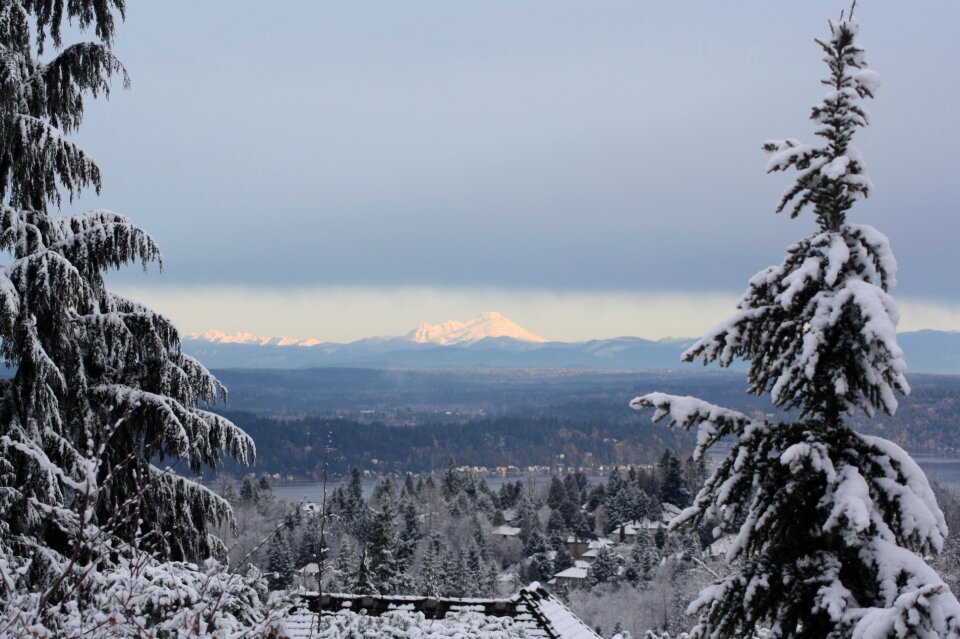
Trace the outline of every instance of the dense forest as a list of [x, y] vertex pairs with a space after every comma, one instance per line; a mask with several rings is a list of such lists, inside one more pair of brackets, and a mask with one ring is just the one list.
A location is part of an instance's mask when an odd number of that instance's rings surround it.
[[[256, 471], [314, 478], [328, 443], [335, 451], [327, 459], [331, 473], [346, 474], [352, 466], [383, 472], [424, 472], [445, 468], [452, 458], [461, 466], [554, 466], [561, 462], [570, 467], [653, 463], [667, 446], [682, 451], [692, 450], [693, 436], [681, 430], [652, 425], [626, 406], [631, 392], [659, 380], [684, 395], [702, 391], [719, 400], [742, 392], [742, 379], [736, 375], [695, 375], [653, 376], [629, 384], [618, 374], [581, 375], [548, 378], [532, 376], [512, 384], [500, 373], [450, 375], [446, 380], [441, 397], [426, 396], [416, 390], [431, 374], [357, 370], [351, 375], [352, 385], [334, 387], [342, 396], [351, 397], [368, 411], [330, 410], [311, 415], [293, 417], [274, 410], [225, 412], [257, 442]], [[960, 451], [960, 378], [944, 376], [917, 376], [912, 379], [913, 393], [904, 399], [896, 416], [853, 419], [864, 431], [890, 439], [909, 450], [930, 454], [950, 455]], [[271, 372], [279, 379], [299, 378], [303, 384], [287, 388], [284, 394], [308, 402], [333, 391], [312, 386], [316, 372]], [[510, 397], [503, 402], [504, 414], [488, 414], [471, 398], [482, 385]], [[393, 408], [364, 404], [360, 396], [374, 397], [387, 379], [397, 395]], [[748, 413], [780, 413], [747, 395], [730, 404]], [[230, 406], [258, 405], [242, 383]], [[239, 466], [227, 464], [227, 472], [241, 471]], [[272, 396], [269, 383], [260, 390]]]
[[458, 465], [495, 467], [500, 466], [552, 466], [561, 463], [576, 467], [597, 465], [649, 463], [655, 461], [666, 447], [689, 448], [692, 437], [681, 431], [673, 431], [639, 422], [633, 424], [568, 420], [552, 417], [502, 417], [478, 419], [465, 424], [436, 423], [413, 427], [400, 427], [335, 418], [311, 417], [289, 420], [272, 419], [249, 414], [231, 414], [232, 418], [258, 443], [258, 456], [254, 468], [266, 472], [315, 477], [323, 461], [327, 444], [334, 450], [328, 458], [329, 470], [336, 475], [346, 474], [352, 466], [385, 472], [425, 472], [446, 467], [452, 458]]

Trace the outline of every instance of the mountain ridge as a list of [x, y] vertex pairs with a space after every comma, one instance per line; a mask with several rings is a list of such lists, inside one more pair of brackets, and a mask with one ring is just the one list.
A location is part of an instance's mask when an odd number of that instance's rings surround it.
[[[681, 364], [681, 354], [695, 342], [695, 338], [669, 338], [654, 340], [628, 336], [573, 342], [550, 341], [536, 342], [501, 336], [488, 337], [457, 343], [418, 342], [408, 336], [365, 338], [348, 343], [322, 342], [318, 340], [284, 341], [278, 338], [213, 341], [200, 335], [187, 336], [183, 341], [184, 350], [211, 368], [271, 368], [282, 369], [344, 367], [395, 369], [456, 368], [558, 368], [624, 370], [703, 370], [702, 365]], [[905, 354], [909, 372], [960, 375], [960, 332], [925, 330], [897, 334]], [[734, 363], [733, 370], [744, 370], [744, 363]]]

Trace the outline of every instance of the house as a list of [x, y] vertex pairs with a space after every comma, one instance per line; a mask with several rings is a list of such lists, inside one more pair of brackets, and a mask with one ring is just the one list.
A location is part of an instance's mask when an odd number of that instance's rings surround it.
[[613, 540], [601, 538], [597, 539], [593, 539], [577, 536], [569, 536], [566, 540], [566, 546], [574, 559], [579, 559], [585, 556], [585, 554], [591, 550], [598, 550], [602, 547], [615, 545]]
[[667, 528], [671, 520], [681, 513], [681, 509], [669, 503], [663, 503], [659, 518], [652, 518], [646, 517], [641, 520], [635, 520], [622, 524], [610, 534], [610, 539], [620, 543], [631, 542], [635, 540], [640, 531], [645, 530], [650, 533], [654, 533], [658, 530]]
[[320, 572], [319, 565], [314, 562], [310, 562], [295, 572], [295, 580], [302, 588], [313, 588], [317, 586], [317, 578]]
[[491, 534], [494, 536], [506, 539], [519, 537], [522, 528], [505, 525], [502, 525], [494, 528]]
[[381, 596], [307, 593], [300, 596], [299, 602], [284, 621], [292, 639], [316, 638], [319, 634], [319, 624], [323, 621], [323, 637], [382, 636], [399, 621], [419, 635], [435, 637], [460, 637], [483, 636], [488, 633], [508, 639], [524, 637], [541, 639], [601, 639], [599, 635], [582, 622], [563, 604], [535, 581], [510, 598], [439, 598], [408, 596]]
[[554, 579], [550, 582], [561, 586], [574, 587], [578, 587], [584, 585], [588, 580], [590, 568], [588, 562], [577, 561], [575, 565], [564, 570], [554, 575]]
[[302, 506], [302, 511], [307, 514], [312, 515], [317, 515], [321, 514], [323, 510], [323, 506], [321, 503], [313, 502], [305, 502]]
[[704, 555], [710, 557], [724, 557], [727, 553], [735, 544], [735, 537], [731, 535], [727, 535], [718, 539], [705, 549], [704, 550]]
[[589, 539], [577, 536], [569, 536], [566, 540], [566, 544], [567, 548], [575, 560], [578, 559], [589, 549]]

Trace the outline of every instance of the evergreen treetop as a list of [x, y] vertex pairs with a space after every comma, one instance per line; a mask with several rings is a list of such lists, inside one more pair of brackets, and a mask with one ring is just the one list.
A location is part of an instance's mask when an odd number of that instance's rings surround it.
[[736, 357], [749, 361], [750, 390], [757, 394], [769, 393], [776, 406], [800, 409], [802, 413], [836, 423], [844, 412], [859, 408], [872, 415], [877, 407], [891, 414], [897, 409], [896, 393], [909, 393], [904, 356], [896, 341], [897, 307], [888, 291], [895, 286], [897, 265], [887, 238], [873, 227], [847, 222], [847, 212], [856, 200], [867, 197], [873, 190], [860, 152], [850, 144], [853, 134], [869, 121], [858, 100], [872, 97], [879, 86], [879, 76], [867, 66], [863, 49], [857, 45], [858, 24], [850, 18], [830, 24], [830, 39], [818, 40], [831, 74], [823, 82], [831, 89], [811, 115], [825, 144], [819, 147], [805, 145], [793, 139], [766, 142], [763, 148], [772, 153], [767, 171], [796, 170], [797, 176], [780, 201], [777, 211], [794, 202], [793, 215], [811, 205], [821, 230], [789, 247], [786, 261], [755, 274], [738, 305], [738, 313], [711, 330], [683, 355], [685, 362], [701, 358], [728, 367]]

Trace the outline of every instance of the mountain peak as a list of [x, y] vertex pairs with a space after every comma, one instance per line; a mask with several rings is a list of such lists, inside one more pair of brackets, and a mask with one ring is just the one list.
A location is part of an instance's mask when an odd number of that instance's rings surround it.
[[506, 337], [521, 341], [541, 343], [547, 340], [529, 331], [495, 311], [487, 311], [468, 321], [449, 320], [441, 324], [435, 324], [423, 323], [407, 336], [415, 342], [447, 345], [471, 343], [490, 337]]

